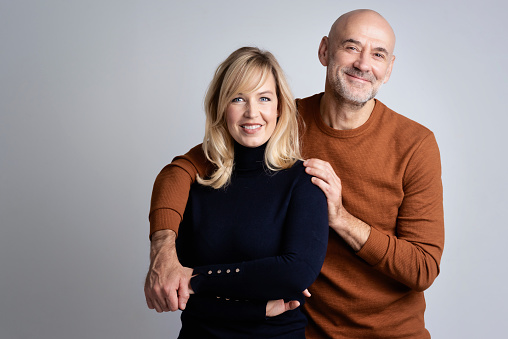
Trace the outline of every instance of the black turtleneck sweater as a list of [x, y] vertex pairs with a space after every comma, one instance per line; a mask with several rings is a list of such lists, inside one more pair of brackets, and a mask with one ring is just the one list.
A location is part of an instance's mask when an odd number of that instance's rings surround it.
[[301, 292], [312, 284], [318, 275], [325, 257], [328, 237], [328, 226], [326, 198], [319, 188], [311, 183], [311, 176], [305, 173], [302, 162], [297, 162], [292, 168], [275, 172], [267, 170], [263, 160], [266, 144], [256, 148], [248, 148], [235, 143], [235, 163], [230, 185], [220, 189], [215, 189], [197, 184], [192, 185], [188, 201], [177, 241], [177, 251], [182, 265], [194, 268], [195, 277], [190, 281], [194, 292], [181, 316], [182, 321], [181, 338], [305, 338], [306, 318], [299, 308], [276, 317], [265, 318], [266, 301], [278, 299], [305, 301]]

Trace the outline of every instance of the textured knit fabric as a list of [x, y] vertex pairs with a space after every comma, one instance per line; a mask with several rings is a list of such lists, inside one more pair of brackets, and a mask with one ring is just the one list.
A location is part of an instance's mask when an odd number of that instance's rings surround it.
[[[351, 214], [372, 226], [371, 234], [362, 249], [356, 253], [334, 232], [330, 232], [327, 254], [321, 273], [310, 289], [312, 296], [305, 305], [309, 320], [306, 338], [430, 338], [424, 323], [425, 302], [423, 291], [430, 286], [438, 274], [444, 242], [441, 172], [439, 151], [434, 135], [428, 129], [394, 112], [377, 100], [371, 116], [365, 124], [353, 130], [334, 130], [321, 120], [319, 106], [322, 93], [297, 101], [299, 112], [306, 125], [303, 135], [303, 151], [306, 158], [314, 157], [330, 162], [343, 184], [343, 205]], [[186, 199], [190, 184], [198, 171], [206, 173], [206, 161], [197, 146], [184, 156], [176, 158], [171, 166], [166, 167], [156, 179], [151, 211], [151, 232], [168, 228], [176, 231], [184, 209], [180, 206]], [[175, 175], [182, 178], [171, 196], [158, 192], [158, 188], [173, 182]]]
[[291, 169], [274, 172], [268, 171], [263, 164], [265, 145], [255, 148], [249, 148], [235, 144], [235, 164], [231, 182], [226, 188], [215, 189], [197, 184], [192, 185], [176, 245], [180, 261], [184, 266], [193, 267], [196, 276], [190, 280], [195, 294], [191, 296], [182, 316], [181, 338], [305, 338], [306, 317], [300, 308], [272, 318], [265, 318], [266, 301], [275, 299], [298, 300], [304, 304], [303, 290], [311, 285], [319, 273], [325, 257], [329, 230], [328, 225], [326, 198], [319, 188], [313, 185], [301, 162], [297, 162]]
[[373, 227], [369, 239], [357, 254], [334, 232], [330, 233], [327, 255], [320, 275], [310, 290], [312, 295], [307, 304], [306, 310], [309, 316], [307, 338], [430, 338], [424, 324], [425, 301], [423, 291], [429, 287], [439, 273], [439, 265], [444, 243], [444, 232], [440, 159], [438, 147], [433, 134], [426, 128], [394, 112], [378, 101], [368, 121], [357, 129], [349, 130], [334, 130], [322, 121], [319, 109], [321, 94], [298, 101], [298, 108], [307, 126], [303, 141], [305, 157], [316, 157], [330, 162], [341, 180], [343, 188], [343, 203], [348, 212]]

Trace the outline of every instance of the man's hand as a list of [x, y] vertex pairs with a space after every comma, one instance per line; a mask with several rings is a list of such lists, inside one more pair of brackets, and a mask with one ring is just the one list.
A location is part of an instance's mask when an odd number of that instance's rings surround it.
[[310, 159], [303, 162], [308, 174], [313, 176], [312, 182], [323, 191], [327, 199], [329, 222], [329, 226], [337, 232], [355, 251], [359, 251], [368, 239], [370, 234], [370, 226], [350, 214], [344, 207], [342, 203], [342, 186], [341, 181], [329, 163], [318, 159]]
[[189, 297], [189, 293], [193, 293], [189, 286], [193, 271], [192, 268], [183, 267], [178, 260], [175, 245], [176, 233], [170, 230], [162, 230], [155, 232], [152, 236], [150, 254], [150, 267], [146, 278], [144, 290], [147, 304], [149, 309], [154, 309], [158, 312], [176, 311], [178, 309], [184, 310]]

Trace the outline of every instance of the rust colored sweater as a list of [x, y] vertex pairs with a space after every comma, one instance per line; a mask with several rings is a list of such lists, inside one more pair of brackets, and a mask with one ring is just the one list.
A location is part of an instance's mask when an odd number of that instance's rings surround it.
[[[342, 181], [343, 189], [343, 204], [350, 213], [373, 227], [369, 239], [359, 252], [354, 252], [334, 231], [330, 231], [327, 254], [321, 273], [310, 289], [312, 295], [304, 306], [308, 317], [307, 338], [431, 338], [424, 324], [425, 301], [423, 291], [429, 287], [437, 276], [444, 243], [444, 232], [440, 159], [438, 147], [433, 133], [426, 128], [394, 112], [377, 100], [369, 121], [355, 130], [334, 130], [322, 121], [319, 111], [321, 93], [298, 101], [299, 112], [306, 125], [302, 140], [304, 158], [317, 158], [329, 161]], [[189, 189], [197, 170], [204, 175], [207, 165], [200, 148], [196, 146], [184, 156], [175, 158], [174, 162], [163, 169], [155, 181], [150, 212], [151, 233], [161, 229], [173, 229], [176, 233], [185, 208]]]

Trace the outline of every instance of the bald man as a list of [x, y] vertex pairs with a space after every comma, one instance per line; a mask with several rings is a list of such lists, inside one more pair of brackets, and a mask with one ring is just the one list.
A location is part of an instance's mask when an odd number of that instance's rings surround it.
[[[309, 321], [306, 333], [308, 338], [431, 338], [424, 324], [425, 301], [423, 293], [437, 277], [444, 244], [444, 231], [440, 155], [434, 135], [428, 129], [393, 111], [374, 98], [380, 86], [388, 81], [394, 64], [395, 35], [389, 23], [379, 14], [370, 10], [356, 10], [340, 16], [332, 26], [328, 36], [323, 37], [318, 50], [319, 60], [326, 69], [325, 92], [297, 100], [299, 112], [305, 123], [302, 140], [306, 171], [313, 176], [312, 182], [321, 188], [327, 197], [330, 231], [327, 255], [319, 277], [309, 289], [312, 295], [304, 305]], [[190, 185], [198, 172], [205, 176], [207, 165], [199, 146], [182, 157], [178, 157], [160, 173], [155, 182], [150, 213], [151, 239], [151, 264], [145, 287], [148, 306], [160, 312], [186, 308], [190, 271], [178, 263], [174, 247], [174, 242], [185, 206]], [[278, 313], [291, 309], [290, 303], [285, 303]]]

